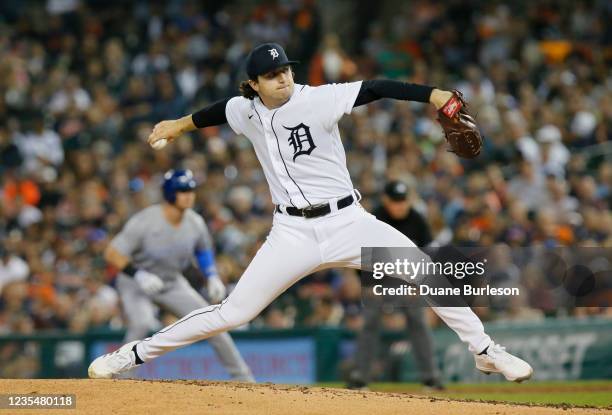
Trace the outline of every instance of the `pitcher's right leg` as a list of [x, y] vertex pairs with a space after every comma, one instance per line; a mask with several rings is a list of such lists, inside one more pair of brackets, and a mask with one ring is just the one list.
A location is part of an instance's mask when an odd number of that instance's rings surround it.
[[173, 350], [210, 337], [246, 323], [254, 318], [281, 293], [321, 264], [319, 247], [310, 226], [299, 226], [303, 223], [298, 217], [295, 221], [287, 219], [277, 221], [275, 217], [274, 225], [270, 234], [242, 276], [234, 289], [222, 303], [195, 310], [171, 325], [166, 327], [150, 337], [130, 347], [124, 346], [116, 352], [99, 357], [90, 366], [90, 377], [109, 377], [130, 369], [137, 364], [151, 360]]
[[[188, 314], [195, 309], [201, 309], [211, 305], [191, 286], [187, 280], [181, 277], [169, 284], [170, 288], [166, 291], [162, 292], [157, 298], [160, 304], [177, 316], [182, 317]], [[248, 366], [240, 354], [234, 342], [228, 333], [223, 333], [209, 338], [207, 340], [214, 350], [232, 380], [250, 382], [254, 382], [255, 380]], [[148, 333], [144, 335], [137, 339], [145, 337]]]
[[247, 323], [254, 318], [280, 294], [320, 264], [319, 248], [315, 240], [308, 232], [284, 223], [276, 223], [269, 236], [245, 271], [232, 292], [221, 304], [209, 306], [193, 311], [183, 318], [141, 342], [137, 348], [138, 355], [145, 362], [172, 350], [215, 335]]

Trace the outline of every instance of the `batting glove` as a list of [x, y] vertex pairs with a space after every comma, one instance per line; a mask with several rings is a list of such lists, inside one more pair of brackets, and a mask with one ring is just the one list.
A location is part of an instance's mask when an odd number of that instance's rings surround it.
[[160, 277], [154, 274], [144, 270], [139, 270], [134, 274], [134, 278], [139, 285], [142, 290], [146, 294], [150, 296], [154, 295], [160, 292], [163, 288], [164, 284]]
[[211, 302], [214, 303], [219, 303], [225, 298], [227, 294], [226, 287], [218, 276], [212, 276], [208, 278], [207, 287], [208, 294]]

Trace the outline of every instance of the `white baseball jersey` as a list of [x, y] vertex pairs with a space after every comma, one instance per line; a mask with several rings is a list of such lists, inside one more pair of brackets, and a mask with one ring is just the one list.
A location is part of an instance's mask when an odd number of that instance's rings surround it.
[[242, 97], [235, 97], [229, 100], [226, 106], [226, 116], [228, 123], [235, 133], [245, 135], [252, 143], [269, 185], [273, 202], [277, 204], [302, 208], [353, 193], [353, 187], [346, 164], [346, 157], [337, 124], [342, 116], [351, 112], [361, 87], [361, 81], [341, 84], [329, 84], [317, 87], [295, 84], [294, 91], [289, 101], [280, 107], [272, 110], [266, 108], [258, 97], [252, 100]]

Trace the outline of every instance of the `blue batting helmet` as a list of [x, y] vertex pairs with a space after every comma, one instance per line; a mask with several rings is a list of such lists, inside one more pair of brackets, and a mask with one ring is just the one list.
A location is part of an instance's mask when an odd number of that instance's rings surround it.
[[178, 170], [169, 170], [164, 175], [164, 180], [162, 188], [164, 199], [170, 203], [174, 203], [176, 200], [176, 192], [194, 191], [197, 185], [191, 170], [187, 169], [182, 169]]

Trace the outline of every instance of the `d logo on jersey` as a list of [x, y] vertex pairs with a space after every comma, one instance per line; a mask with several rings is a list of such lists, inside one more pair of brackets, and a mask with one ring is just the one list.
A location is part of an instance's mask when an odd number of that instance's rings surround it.
[[293, 155], [293, 162], [299, 155], [309, 155], [316, 147], [312, 138], [309, 127], [301, 123], [294, 127], [287, 127], [283, 126], [286, 130], [292, 131], [288, 139], [289, 144], [293, 147], [294, 154]]

